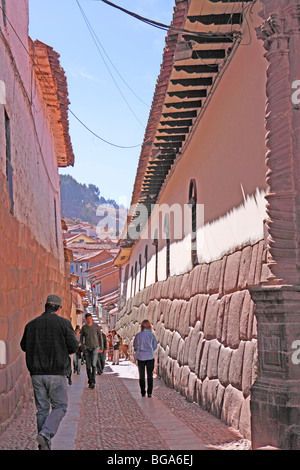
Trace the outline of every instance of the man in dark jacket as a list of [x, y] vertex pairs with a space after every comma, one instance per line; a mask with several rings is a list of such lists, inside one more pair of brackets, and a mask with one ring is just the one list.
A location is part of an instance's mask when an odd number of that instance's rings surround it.
[[86, 363], [86, 368], [88, 380], [88, 385], [91, 389], [95, 388], [95, 383], [96, 371], [98, 356], [98, 350], [100, 354], [104, 350], [103, 339], [101, 331], [99, 325], [95, 324], [90, 313], [87, 313], [85, 317], [86, 319], [86, 324], [82, 326], [81, 333], [81, 337], [80, 341], [82, 346], [83, 346]]
[[37, 410], [37, 424], [38, 432], [37, 441], [41, 450], [51, 450], [51, 439], [56, 433], [62, 418], [66, 415], [68, 401], [67, 392], [67, 380], [66, 376], [68, 371], [70, 358], [69, 355], [77, 351], [78, 347], [78, 342], [70, 321], [56, 314], [62, 307], [62, 299], [56, 295], [49, 295], [46, 302], [44, 313], [31, 321], [26, 325], [21, 342], [21, 348], [26, 354], [26, 364], [31, 376]]

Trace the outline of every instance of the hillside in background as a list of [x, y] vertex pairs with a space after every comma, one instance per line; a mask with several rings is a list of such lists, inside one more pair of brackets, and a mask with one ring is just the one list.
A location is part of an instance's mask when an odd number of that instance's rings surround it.
[[127, 209], [122, 206], [119, 207], [115, 200], [110, 199], [106, 199], [100, 195], [100, 191], [98, 187], [92, 184], [87, 185], [79, 183], [70, 175], [60, 175], [61, 189], [61, 193], [62, 217], [85, 222], [88, 222], [94, 225], [102, 224], [100, 226], [108, 225], [109, 229], [113, 228], [116, 224], [114, 220], [119, 219], [119, 231], [121, 232], [126, 220], [127, 213]]

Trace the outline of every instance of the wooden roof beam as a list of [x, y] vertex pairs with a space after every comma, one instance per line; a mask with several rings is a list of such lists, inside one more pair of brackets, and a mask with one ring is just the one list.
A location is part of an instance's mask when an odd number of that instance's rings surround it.
[[214, 14], [206, 15], [192, 16], [188, 16], [188, 20], [192, 23], [197, 23], [195, 22], [201, 23], [205, 25], [215, 24], [216, 25], [224, 25], [241, 24], [243, 20], [243, 14], [241, 13], [233, 13], [229, 14], [223, 13], [225, 14]]

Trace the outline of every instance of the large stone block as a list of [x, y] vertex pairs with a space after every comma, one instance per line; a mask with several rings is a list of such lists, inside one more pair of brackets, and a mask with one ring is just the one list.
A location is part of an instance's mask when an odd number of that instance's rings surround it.
[[219, 352], [218, 369], [218, 377], [220, 381], [220, 382], [224, 387], [228, 386], [230, 382], [229, 377], [229, 371], [231, 359], [233, 351], [233, 350], [228, 347], [224, 347], [222, 344]]
[[198, 376], [199, 375], [199, 371], [200, 363], [202, 358], [203, 350], [205, 342], [204, 335], [202, 331], [200, 331], [198, 345], [197, 343], [196, 357], [195, 368], [195, 372]]
[[258, 257], [259, 244], [257, 242], [252, 248], [251, 260], [249, 268], [248, 277], [248, 286], [252, 286], [256, 284], [255, 277], [256, 269]]
[[189, 317], [188, 302], [184, 301], [180, 313], [178, 327], [178, 331], [182, 337], [183, 338], [184, 338], [188, 335], [189, 329]]
[[238, 283], [238, 288], [242, 290], [247, 288], [248, 286], [249, 271], [251, 262], [252, 254], [252, 245], [251, 247], [250, 245], [243, 248], [241, 254], [239, 270]]
[[242, 309], [240, 320], [240, 339], [243, 340], [251, 340], [252, 334], [251, 328], [249, 327], [251, 320], [251, 316], [253, 316], [253, 311], [254, 305], [249, 292], [250, 291], [246, 290], [245, 293]]
[[204, 326], [203, 330], [206, 339], [211, 339], [216, 338], [216, 330], [218, 311], [220, 302], [218, 299], [218, 294], [214, 294], [209, 297], [207, 305]]
[[183, 358], [183, 364], [186, 365], [187, 365], [189, 361], [190, 351], [190, 347], [191, 339], [193, 331], [193, 328], [190, 327], [188, 336], [184, 339]]
[[242, 380], [242, 390], [245, 397], [249, 397], [251, 388], [256, 378], [255, 369], [256, 371], [256, 364], [255, 366], [257, 347], [257, 340], [252, 340], [251, 342], [247, 341], [245, 344], [243, 363]]
[[173, 388], [174, 378], [173, 374], [174, 370], [174, 366], [175, 362], [171, 357], [168, 357], [166, 368], [166, 384], [171, 388]]
[[180, 334], [177, 332], [173, 332], [172, 335], [172, 339], [170, 347], [170, 354], [173, 359], [177, 359], [178, 355], [178, 349], [181, 338]]
[[200, 279], [202, 268], [202, 264], [201, 264], [193, 268], [191, 275], [191, 280], [190, 278], [191, 286], [191, 296], [193, 296], [200, 293]]
[[186, 397], [187, 392], [189, 379], [190, 371], [189, 367], [186, 365], [182, 367], [181, 378], [181, 385], [180, 383], [181, 393], [183, 393]]
[[216, 260], [218, 261], [213, 261], [209, 266], [209, 270], [207, 282], [207, 293], [212, 294], [219, 293], [219, 288], [221, 275], [222, 267], [222, 260]]
[[244, 400], [242, 392], [238, 390], [231, 385], [228, 385], [225, 390], [224, 395], [223, 405], [222, 409], [221, 416], [222, 421], [238, 430], [239, 428], [240, 418], [242, 405]]
[[189, 325], [193, 327], [195, 326], [197, 319], [197, 310], [198, 298], [199, 297], [195, 296], [191, 298], [188, 303], [189, 317]]
[[211, 412], [214, 405], [216, 403], [218, 390], [219, 383], [218, 379], [210, 380], [207, 378], [203, 381], [202, 386], [202, 406], [206, 411]]
[[251, 399], [249, 395], [242, 403], [240, 415], [239, 425], [239, 429], [238, 429], [242, 436], [246, 439], [251, 440], [251, 418], [250, 401]]
[[203, 265], [202, 263], [202, 268], [200, 272], [199, 279], [198, 290], [199, 288], [198, 293], [207, 293], [207, 285], [209, 270], [209, 264], [204, 263]]
[[245, 291], [238, 291], [233, 293], [231, 299], [227, 327], [227, 345], [234, 349], [238, 347], [240, 342], [240, 321], [244, 299]]
[[210, 341], [209, 353], [208, 354], [207, 375], [209, 379], [216, 379], [218, 376], [218, 363], [219, 355], [221, 344], [215, 339], [214, 339]]
[[185, 346], [185, 342], [180, 336], [180, 340], [178, 346], [177, 356], [177, 360], [179, 365], [182, 366], [184, 365], [184, 356]]
[[257, 260], [256, 263], [255, 276], [254, 281], [255, 285], [258, 285], [260, 283], [262, 271], [263, 258], [264, 252], [264, 240], [261, 240], [258, 244]]
[[185, 273], [182, 278], [182, 282], [180, 288], [180, 297], [185, 300], [189, 300], [191, 296], [191, 292], [190, 277], [190, 273]]
[[195, 300], [197, 297], [197, 307], [196, 320], [199, 320], [200, 322], [200, 327], [203, 331], [204, 327], [204, 325], [206, 312], [209, 295], [203, 294], [197, 294], [199, 295], [195, 296]]
[[191, 371], [195, 373], [196, 369], [197, 355], [196, 357], [198, 344], [202, 334], [203, 337], [203, 333], [200, 330], [200, 322], [198, 321], [195, 326], [195, 327], [191, 329], [190, 343], [188, 359], [188, 364], [190, 368]]
[[196, 390], [197, 380], [197, 376], [195, 373], [191, 372], [189, 375], [188, 385], [187, 390], [187, 401], [192, 402], [196, 402], [196, 398], [197, 394]]
[[205, 340], [203, 346], [202, 353], [199, 366], [199, 370], [198, 375], [201, 381], [202, 381], [206, 378], [207, 374], [208, 358], [209, 348], [210, 342]]
[[242, 340], [238, 348], [238, 349], [233, 350], [233, 351], [230, 364], [229, 373], [229, 380], [231, 385], [236, 388], [240, 390], [242, 390], [243, 368], [244, 355], [245, 347], [245, 342], [243, 341]]
[[181, 380], [181, 376], [182, 368], [176, 360], [174, 364], [173, 377], [173, 386], [177, 392], [180, 388]]
[[229, 293], [233, 292], [237, 289], [238, 283], [239, 272], [241, 255], [241, 251], [237, 251], [233, 253], [229, 255], [228, 255], [226, 264], [224, 280], [224, 293]]

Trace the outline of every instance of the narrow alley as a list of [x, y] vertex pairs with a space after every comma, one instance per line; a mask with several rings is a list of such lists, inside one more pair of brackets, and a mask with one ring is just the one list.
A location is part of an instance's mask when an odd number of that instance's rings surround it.
[[[81, 450], [103, 451], [102, 457], [139, 451], [196, 454], [203, 450], [300, 450], [300, 0], [121, 0], [116, 3], [106, 0], [67, 1], [1, 0], [0, 5], [0, 450], [51, 450]], [[129, 104], [114, 77], [132, 93]], [[131, 108], [134, 97], [141, 102]], [[99, 37], [110, 50], [105, 52]], [[129, 86], [118, 70], [128, 77]]]
[[[137, 366], [123, 358], [118, 366], [108, 362], [102, 375], [97, 377], [95, 390], [88, 389], [84, 365], [80, 375], [73, 374], [72, 383], [69, 387], [69, 404], [67, 413], [52, 443], [52, 450], [105, 450], [109, 451], [166, 450], [175, 451], [184, 450], [188, 451], [209, 450], [250, 450], [250, 442], [242, 438], [237, 431], [229, 427], [193, 403], [189, 403], [185, 398], [174, 390], [167, 387], [162, 380], [155, 378], [152, 398], [142, 398], [139, 391]], [[0, 450], [37, 450], [35, 408], [33, 401], [31, 406], [13, 422], [0, 439]]]

